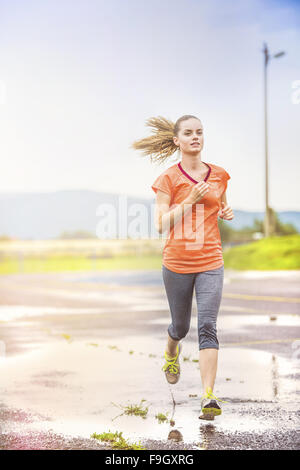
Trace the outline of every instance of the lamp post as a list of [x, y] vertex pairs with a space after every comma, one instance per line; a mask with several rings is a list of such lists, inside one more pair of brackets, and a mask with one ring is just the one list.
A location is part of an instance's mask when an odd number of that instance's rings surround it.
[[270, 56], [268, 48], [266, 43], [264, 43], [264, 47], [263, 51], [264, 55], [264, 116], [265, 138], [265, 219], [264, 223], [265, 229], [265, 237], [268, 237], [270, 234], [270, 222], [269, 199], [269, 193], [268, 170], [268, 132], [267, 97], [267, 67], [269, 62], [271, 58], [277, 58], [281, 57], [286, 53], [283, 51]]

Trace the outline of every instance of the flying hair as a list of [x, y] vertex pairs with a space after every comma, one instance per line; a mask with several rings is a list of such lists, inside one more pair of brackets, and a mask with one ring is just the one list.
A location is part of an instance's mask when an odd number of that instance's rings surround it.
[[180, 123], [191, 118], [200, 119], [191, 115], [184, 115], [177, 120], [175, 124], [170, 120], [161, 116], [149, 118], [145, 124], [152, 129], [152, 135], [133, 142], [131, 146], [133, 149], [141, 151], [143, 156], [150, 156], [151, 162], [162, 163], [171, 157], [179, 148], [174, 142], [173, 137], [178, 135], [180, 128]]

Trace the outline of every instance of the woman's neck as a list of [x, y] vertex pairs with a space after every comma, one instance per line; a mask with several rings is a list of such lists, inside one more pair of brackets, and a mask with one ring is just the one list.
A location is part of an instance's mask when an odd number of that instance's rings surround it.
[[195, 156], [191, 155], [182, 155], [181, 163], [185, 170], [186, 168], [187, 172], [188, 170], [193, 171], [201, 170], [203, 166], [201, 158], [201, 153]]

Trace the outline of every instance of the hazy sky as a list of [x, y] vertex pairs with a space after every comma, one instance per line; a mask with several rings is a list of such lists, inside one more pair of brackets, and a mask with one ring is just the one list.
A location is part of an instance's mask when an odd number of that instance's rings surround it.
[[269, 136], [270, 164], [270, 205], [276, 210], [300, 210], [299, 192], [300, 160], [299, 144], [300, 126], [300, 104], [293, 103], [293, 83], [300, 80], [300, 1], [258, 0], [97, 0], [0, 0], [0, 151], [1, 157], [0, 192], [32, 192], [68, 189], [86, 189], [154, 198], [151, 183], [163, 170], [175, 162], [174, 158], [160, 167], [130, 148], [131, 142], [150, 133], [144, 122], [150, 117], [162, 115], [174, 121], [183, 114], [199, 115], [204, 127], [204, 147], [201, 160], [221, 166], [231, 175], [227, 192], [229, 204], [235, 209], [264, 210], [263, 48], [265, 40], [273, 54], [282, 50], [288, 52], [283, 58], [271, 60], [269, 68]]

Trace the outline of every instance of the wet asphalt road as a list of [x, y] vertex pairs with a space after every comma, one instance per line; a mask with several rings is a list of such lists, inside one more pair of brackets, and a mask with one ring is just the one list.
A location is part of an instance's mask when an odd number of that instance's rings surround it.
[[[223, 295], [218, 321], [218, 334], [220, 345], [219, 362], [215, 393], [225, 401], [222, 415], [211, 422], [199, 420], [201, 392], [200, 373], [197, 362], [196, 304], [194, 299], [191, 329], [183, 341], [182, 374], [179, 384], [170, 388], [161, 372], [162, 358], [169, 319], [168, 306], [160, 271], [139, 272], [34, 274], [0, 276], [0, 364], [1, 370], [0, 399], [0, 449], [103, 449], [109, 447], [90, 437], [91, 433], [117, 430], [133, 442], [140, 442], [148, 449], [299, 449], [299, 393], [298, 388], [300, 352], [299, 309], [299, 272], [241, 273], [226, 270]], [[144, 398], [149, 410], [147, 418], [118, 415], [118, 407], [131, 403], [138, 403]], [[160, 424], [155, 417], [160, 411], [167, 414], [168, 422]]]

